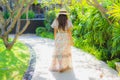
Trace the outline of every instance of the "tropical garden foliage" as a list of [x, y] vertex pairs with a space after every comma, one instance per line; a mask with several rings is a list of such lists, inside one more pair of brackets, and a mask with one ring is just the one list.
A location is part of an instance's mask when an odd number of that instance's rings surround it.
[[[120, 62], [120, 1], [118, 0], [85, 0], [81, 0], [77, 2], [77, 0], [73, 0], [70, 2], [66, 0], [66, 4], [65, 1], [63, 4], [65, 4], [64, 6], [61, 6], [66, 8], [70, 14], [70, 16], [69, 14], [71, 20], [74, 25], [73, 31], [74, 46], [82, 49], [94, 55], [97, 59], [105, 61], [110, 67], [115, 68], [115, 62]], [[56, 11], [55, 13], [57, 14], [57, 12], [58, 8], [55, 7], [53, 12]], [[46, 22], [50, 24], [52, 22]], [[52, 17], [50, 14], [49, 17]], [[47, 12], [50, 13], [51, 11]]]
[[[109, 23], [107, 19], [103, 16], [99, 9], [90, 5], [82, 6], [82, 7], [78, 4], [74, 5], [78, 8], [72, 7], [71, 12], [72, 16], [71, 17], [73, 21], [74, 25], [73, 34], [75, 45], [77, 47], [84, 49], [84, 50], [89, 52], [95, 56], [99, 59], [104, 61], [108, 63], [111, 67], [115, 68], [114, 62], [119, 61], [120, 61], [120, 56], [119, 49], [120, 47], [118, 43], [119, 33], [118, 28], [120, 28], [115, 25], [120, 23], [116, 22], [117, 21], [112, 21], [113, 17], [115, 17], [113, 11], [114, 13], [113, 9], [112, 12], [109, 7], [113, 7], [113, 3], [110, 1], [107, 0], [103, 2], [101, 0], [101, 4], [102, 4], [104, 8], [108, 10], [108, 13], [103, 14], [109, 16], [109, 21], [111, 21], [111, 23]], [[116, 12], [115, 13], [116, 15]]]

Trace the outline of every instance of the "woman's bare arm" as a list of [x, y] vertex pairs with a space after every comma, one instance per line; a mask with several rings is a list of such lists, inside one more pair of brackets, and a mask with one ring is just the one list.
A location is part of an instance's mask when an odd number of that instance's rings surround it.
[[54, 30], [54, 40], [56, 37], [57, 29], [55, 27]]
[[70, 44], [73, 45], [72, 33], [71, 32], [72, 28], [70, 28], [69, 27], [68, 32], [70, 39]]

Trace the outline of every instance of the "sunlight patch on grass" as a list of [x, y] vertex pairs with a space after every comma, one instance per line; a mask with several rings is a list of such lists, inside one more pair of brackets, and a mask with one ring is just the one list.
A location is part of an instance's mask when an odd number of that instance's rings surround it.
[[14, 48], [13, 46], [12, 50], [6, 50], [3, 44], [2, 40], [0, 40], [0, 47], [1, 45], [0, 50], [0, 79], [3, 80], [9, 80], [7, 79], [12, 80], [22, 80], [22, 78], [24, 74], [27, 69], [29, 62], [30, 56], [29, 52], [30, 54], [29, 50], [23, 43], [19, 42], [15, 43]]

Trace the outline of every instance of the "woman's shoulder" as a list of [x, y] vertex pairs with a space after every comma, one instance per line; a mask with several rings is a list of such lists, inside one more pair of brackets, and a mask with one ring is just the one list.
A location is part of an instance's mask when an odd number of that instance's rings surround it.
[[56, 17], [53, 22], [58, 23], [58, 19]]
[[58, 22], [57, 19], [58, 18], [54, 19], [53, 23], [51, 25], [52, 28], [56, 28], [58, 26]]

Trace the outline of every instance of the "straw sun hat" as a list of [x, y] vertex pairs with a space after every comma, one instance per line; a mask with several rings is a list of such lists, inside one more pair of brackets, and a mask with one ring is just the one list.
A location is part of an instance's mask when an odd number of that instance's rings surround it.
[[68, 13], [66, 9], [62, 8], [62, 10], [61, 8], [58, 14], [64, 14], [68, 15]]

